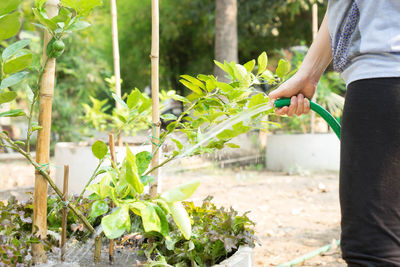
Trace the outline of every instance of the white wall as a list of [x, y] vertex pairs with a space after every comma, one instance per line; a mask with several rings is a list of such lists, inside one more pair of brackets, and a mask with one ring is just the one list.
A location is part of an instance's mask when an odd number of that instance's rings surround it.
[[335, 134], [331, 133], [327, 134], [284, 134], [268, 135], [267, 139], [266, 154], [266, 163], [267, 169], [275, 171], [287, 171], [298, 167], [307, 170], [339, 170], [340, 156], [340, 144], [339, 140]]

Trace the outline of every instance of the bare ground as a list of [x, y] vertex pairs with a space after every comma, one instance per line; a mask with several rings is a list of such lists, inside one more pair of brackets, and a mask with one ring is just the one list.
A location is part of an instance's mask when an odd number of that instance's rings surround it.
[[[218, 205], [229, 207], [233, 207], [241, 212], [250, 211], [249, 217], [256, 222], [256, 232], [263, 245], [255, 249], [255, 266], [275, 266], [311, 252], [320, 247], [331, 243], [333, 239], [338, 239], [340, 235], [340, 219], [338, 195], [338, 173], [321, 173], [303, 176], [272, 172], [245, 170], [241, 168], [227, 168], [223, 169], [209, 168], [176, 173], [167, 173], [163, 175], [163, 185], [165, 189], [193, 179], [200, 179], [202, 184], [191, 199], [198, 203], [208, 195], [214, 196], [214, 202]], [[23, 198], [26, 194], [11, 189], [18, 187], [26, 187], [33, 186], [34, 182], [33, 168], [24, 163], [16, 162], [12, 163], [0, 163], [0, 198], [3, 199], [11, 193]], [[346, 266], [340, 257], [339, 249], [333, 248], [322, 256], [318, 256], [304, 262], [302, 266]]]

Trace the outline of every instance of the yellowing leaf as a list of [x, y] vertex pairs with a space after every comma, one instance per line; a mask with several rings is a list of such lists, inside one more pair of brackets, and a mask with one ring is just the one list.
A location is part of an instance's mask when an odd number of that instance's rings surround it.
[[195, 180], [179, 186], [171, 189], [163, 193], [159, 196], [167, 202], [173, 202], [182, 201], [190, 197], [196, 190], [200, 184], [200, 181], [196, 180]]
[[280, 78], [282, 79], [290, 72], [291, 66], [290, 62], [287, 61], [283, 59], [281, 59], [278, 64], [278, 66], [276, 70], [276, 75]]
[[168, 203], [168, 206], [172, 216], [176, 224], [181, 231], [184, 237], [188, 240], [191, 238], [191, 234], [192, 232], [190, 219], [187, 212], [183, 206], [181, 202], [176, 202], [174, 203]]
[[249, 73], [250, 72], [254, 69], [255, 65], [255, 63], [256, 63], [254, 59], [250, 61], [243, 65], [246, 69]]
[[189, 89], [198, 95], [200, 95], [200, 97], [203, 93], [199, 86], [198, 86], [187, 81], [188, 80], [181, 79], [180, 82]]
[[268, 62], [268, 58], [266, 52], [263, 52], [258, 58], [258, 70], [257, 74], [259, 74], [263, 73], [266, 69]]

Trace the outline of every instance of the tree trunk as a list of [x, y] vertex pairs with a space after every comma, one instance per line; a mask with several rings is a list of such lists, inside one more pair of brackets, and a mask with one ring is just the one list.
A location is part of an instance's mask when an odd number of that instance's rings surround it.
[[[42, 76], [41, 85], [39, 96], [39, 115], [38, 122], [42, 129], [38, 131], [37, 138], [36, 161], [39, 164], [49, 171], [50, 143], [52, 102], [54, 92], [55, 72], [55, 68], [56, 62], [55, 58], [50, 58], [47, 63]], [[47, 200], [48, 184], [46, 179], [37, 171], [35, 171], [35, 186], [33, 206], [33, 230], [40, 239], [45, 239], [47, 235]], [[42, 243], [32, 244], [32, 254], [34, 263], [46, 262], [46, 257]], [[48, 17], [51, 18], [58, 14], [58, 0], [49, 0], [46, 5], [46, 9]], [[47, 58], [46, 49], [48, 43], [52, 38], [51, 34], [45, 31], [44, 40], [43, 65]]]
[[[237, 0], [216, 0], [216, 9], [215, 32], [215, 60], [222, 62], [225, 60], [229, 62], [233, 61], [238, 62], [238, 47], [237, 24]], [[222, 70], [215, 66], [214, 69], [214, 74], [222, 81], [227, 80], [224, 78], [225, 74]]]

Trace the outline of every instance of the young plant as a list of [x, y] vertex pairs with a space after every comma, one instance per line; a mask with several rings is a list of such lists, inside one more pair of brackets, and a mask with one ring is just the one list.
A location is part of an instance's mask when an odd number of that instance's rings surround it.
[[[160, 139], [156, 141], [159, 148], [174, 133], [180, 132], [184, 134], [190, 147], [195, 145], [203, 140], [203, 133], [229, 119], [248, 110], [267, 105], [266, 109], [232, 125], [231, 129], [225, 129], [202, 145], [197, 147], [187, 155], [183, 142], [172, 138], [177, 148], [159, 165], [148, 169], [152, 158], [152, 153], [144, 151], [134, 155], [127, 145], [126, 150], [126, 156], [120, 166], [110, 161], [113, 168], [107, 169], [107, 173], [98, 183], [88, 186], [93, 193], [90, 198], [96, 200], [93, 204], [90, 219], [102, 216], [101, 223], [103, 231], [108, 238], [113, 239], [122, 236], [125, 232], [129, 233], [137, 222], [132, 222], [130, 213], [134, 213], [140, 218], [144, 232], [164, 238], [168, 249], [174, 251], [174, 246], [179, 242], [184, 242], [181, 237], [171, 237], [169, 217], [172, 217], [184, 240], [189, 240], [188, 246], [194, 246], [194, 238], [199, 238], [202, 230], [193, 236], [191, 219], [181, 201], [190, 197], [199, 185], [198, 181], [191, 182], [165, 192], [151, 199], [144, 194], [144, 187], [152, 181], [150, 174], [176, 157], [213, 152], [226, 146], [239, 147], [231, 142], [234, 137], [260, 127], [260, 123], [265, 122], [264, 117], [273, 111], [273, 105], [268, 106], [269, 98], [262, 93], [254, 93], [254, 85], [265, 83], [270, 83], [275, 85], [290, 72], [290, 64], [284, 60], [280, 61], [275, 75], [267, 69], [267, 56], [265, 52], [258, 57], [258, 71], [253, 73], [256, 61], [251, 61], [242, 66], [233, 62], [215, 63], [225, 71], [231, 82], [227, 83], [221, 82], [212, 75], [199, 75], [195, 78], [187, 75], [182, 75], [182, 83], [193, 92], [187, 97], [180, 96], [172, 92], [165, 95], [182, 102], [186, 107], [179, 117], [172, 114], [166, 114], [161, 117], [165, 121], [170, 121], [165, 132], [161, 132]], [[233, 227], [230, 237], [218, 245], [225, 249], [215, 253], [216, 248], [207, 248], [207, 253], [214, 253], [213, 259], [198, 260], [198, 252], [189, 253], [198, 264], [203, 267], [206, 262], [216, 262], [224, 253], [232, 251], [241, 241], [229, 243], [231, 237], [238, 234], [238, 239], [252, 239], [251, 235], [239, 235], [237, 230], [250, 223], [247, 217], [236, 217], [237, 213], [216, 216], [214, 224], [220, 220], [219, 216], [227, 216], [227, 225]], [[140, 114], [140, 106], [132, 105], [140, 99], [140, 92], [136, 90], [127, 97], [127, 103], [117, 98], [122, 106], [132, 107], [131, 113]], [[94, 154], [106, 156], [107, 152], [103, 143], [102, 153], [98, 153], [93, 149]], [[218, 237], [218, 231], [215, 237], [209, 236], [209, 242]], [[110, 209], [111, 203], [115, 205], [115, 209]], [[216, 229], [222, 225], [215, 225]]]
[[[143, 227], [146, 232], [156, 232], [169, 239], [169, 229], [167, 215], [171, 215], [175, 222], [181, 230], [184, 236], [189, 239], [191, 235], [191, 225], [187, 213], [180, 202], [191, 196], [199, 185], [198, 181], [191, 182], [167, 191], [162, 194], [157, 198], [151, 199], [146, 198], [144, 194], [144, 188], [152, 179], [144, 174], [150, 163], [152, 157], [149, 152], [144, 151], [134, 155], [127, 145], [126, 150], [126, 156], [120, 167], [116, 166], [112, 162], [113, 168], [108, 168], [105, 175], [99, 182], [88, 187], [93, 193], [90, 197], [94, 201], [89, 218], [92, 221], [99, 216], [110, 213], [102, 218], [101, 225], [106, 236], [111, 239], [117, 238], [131, 230], [131, 217], [129, 213], [132, 212], [140, 217], [142, 221]], [[99, 141], [94, 144], [93, 153], [98, 157], [103, 155], [102, 159], [106, 157], [107, 149], [104, 149], [105, 143], [100, 150]], [[112, 201], [116, 208], [110, 211], [109, 207]]]
[[[85, 28], [90, 24], [82, 20], [95, 7], [101, 4], [101, 0], [88, 0], [83, 2], [78, 0], [61, 0], [59, 7], [59, 14], [51, 18], [46, 15], [45, 4], [48, 0], [36, 0], [33, 11], [39, 21], [38, 27], [42, 28], [51, 35], [51, 40], [48, 44], [46, 49], [47, 55], [46, 59], [41, 68], [37, 69], [37, 83], [33, 87], [30, 106], [28, 115], [21, 110], [9, 110], [0, 114], [0, 116], [6, 116], [10, 117], [23, 116], [27, 117], [28, 130], [26, 138], [27, 142], [17, 141], [11, 140], [5, 132], [0, 133], [0, 138], [2, 142], [0, 145], [11, 148], [22, 154], [35, 168], [40, 175], [51, 185], [59, 197], [62, 198], [62, 194], [48, 174], [48, 164], [40, 164], [40, 158], [37, 163], [32, 157], [30, 153], [30, 139], [32, 134], [36, 131], [42, 131], [42, 125], [33, 123], [33, 113], [38, 100], [40, 87], [47, 65], [50, 60], [54, 62], [54, 58], [58, 57], [64, 52], [65, 46], [62, 39], [65, 35]], [[12, 87], [21, 81], [27, 74], [24, 70], [30, 66], [32, 61], [32, 53], [24, 48], [30, 43], [26, 40], [22, 40], [9, 46], [3, 51], [1, 63], [0, 104], [10, 102], [15, 99], [16, 93], [6, 89]], [[17, 33], [21, 25], [19, 21], [19, 12], [12, 12], [17, 9], [20, 3], [20, 0], [10, 0], [8, 1], [2, 1], [0, 5], [0, 40], [9, 38]], [[69, 208], [80, 218], [90, 231], [94, 232], [93, 228], [86, 219], [72, 203], [68, 203]], [[26, 151], [21, 147], [26, 146]], [[44, 232], [46, 230], [38, 229]]]
[[[85, 110], [85, 115], [82, 119], [95, 130], [108, 133], [108, 132], [112, 132], [116, 134], [123, 132], [127, 135], [134, 135], [141, 130], [147, 129], [151, 126], [150, 122], [151, 116], [151, 99], [146, 95], [142, 93], [136, 88], [129, 94], [121, 98], [112, 92], [112, 96], [119, 105], [111, 110], [111, 115], [110, 113], [107, 99], [101, 101], [93, 97], [89, 97], [93, 105], [82, 104]], [[112, 88], [112, 84], [110, 84], [110, 88]]]

